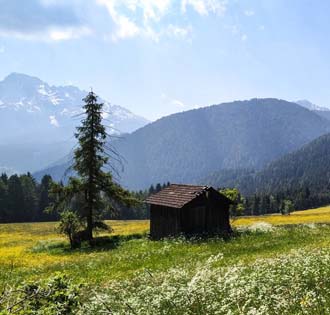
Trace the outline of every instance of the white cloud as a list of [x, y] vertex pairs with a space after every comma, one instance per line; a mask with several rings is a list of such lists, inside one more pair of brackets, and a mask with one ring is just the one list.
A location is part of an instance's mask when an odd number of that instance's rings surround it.
[[75, 39], [90, 35], [93, 32], [87, 27], [83, 26], [81, 27], [77, 27], [55, 28], [51, 28], [39, 31], [38, 32], [24, 33], [16, 31], [0, 31], [0, 37], [5, 37], [16, 38], [21, 40], [32, 41], [41, 41], [46, 42], [57, 41], [61, 41]]
[[171, 103], [177, 107], [183, 108], [186, 107], [184, 103], [182, 101], [173, 99]]
[[[120, 39], [131, 38], [139, 36], [147, 38], [157, 42], [162, 37], [167, 37], [184, 38], [190, 35], [192, 31], [192, 27], [188, 25], [177, 25], [162, 23], [167, 16], [174, 14], [176, 0], [96, 0], [99, 5], [105, 6], [115, 26], [115, 28], [110, 37], [112, 40], [116, 41]], [[179, 13], [184, 15], [189, 6], [199, 14], [203, 16], [211, 14], [223, 15], [227, 7], [227, 0], [180, 0], [181, 10]]]
[[170, 97], [165, 93], [162, 93], [161, 96], [161, 98], [165, 104], [169, 104], [176, 107], [177, 108], [185, 108], [186, 106], [183, 102], [177, 99], [174, 99]]
[[166, 32], [169, 37], [173, 36], [172, 35], [177, 38], [184, 38], [188, 36], [192, 31], [192, 27], [190, 26], [185, 27], [181, 27], [170, 24], [167, 29]]
[[117, 28], [115, 32], [113, 33], [112, 38], [115, 41], [119, 39], [122, 39], [134, 37], [140, 33], [141, 31], [139, 27], [132, 21], [127, 17], [125, 16], [117, 16], [116, 19], [115, 23], [117, 24]]
[[[108, 12], [112, 19], [116, 27], [111, 36], [112, 40], [116, 41], [120, 39], [130, 38], [138, 36], [148, 37], [155, 41], [158, 41], [160, 36], [161, 31], [155, 31], [152, 24], [160, 21], [167, 12], [171, 4], [171, 0], [153, 1], [155, 0], [97, 0], [97, 3], [106, 7]], [[142, 11], [142, 16], [138, 24], [135, 20], [138, 20], [139, 14]], [[121, 13], [124, 11], [129, 11], [125, 14]]]
[[50, 124], [56, 127], [59, 127], [59, 124], [55, 116], [49, 116], [50, 122]]
[[244, 13], [245, 15], [250, 17], [251, 16], [255, 15], [255, 12], [252, 10], [245, 10]]
[[27, 1], [15, 0], [11, 0], [2, 6], [0, 12], [0, 37], [7, 37], [25, 40], [50, 41], [67, 40], [84, 36], [89, 32], [84, 20], [78, 13], [77, 0], [66, 1], [68, 0], [31, 0]]
[[0, 54], [6, 53], [5, 52], [5, 47], [4, 46], [0, 46]]
[[243, 41], [247, 41], [248, 37], [246, 34], [243, 34], [241, 37], [242, 42]]
[[80, 28], [74, 27], [69, 27], [71, 28], [49, 30], [49, 34], [48, 35], [51, 40], [58, 41], [74, 39], [78, 39], [78, 38], [90, 35], [92, 33], [91, 30], [87, 27], [78, 27]]
[[210, 13], [213, 13], [221, 16], [225, 14], [227, 7], [228, 1], [226, 0], [182, 0], [181, 5], [181, 9], [183, 13], [185, 13], [187, 9], [188, 6], [191, 6], [198, 14], [206, 16]]

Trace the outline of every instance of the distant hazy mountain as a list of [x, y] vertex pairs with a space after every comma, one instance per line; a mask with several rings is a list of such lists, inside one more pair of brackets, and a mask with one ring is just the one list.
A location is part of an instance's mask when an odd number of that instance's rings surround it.
[[[275, 99], [254, 99], [249, 101], [240, 101], [207, 107], [172, 115], [161, 119], [138, 130], [115, 143], [117, 150], [123, 155], [127, 162], [121, 180], [122, 184], [132, 189], [141, 189], [158, 182], [194, 182], [217, 170], [226, 169], [260, 169], [273, 160], [298, 148], [321, 135], [329, 132], [329, 121], [302, 107], [297, 104]], [[64, 168], [57, 166], [55, 172], [51, 175], [61, 176]], [[55, 169], [47, 169], [43, 173], [51, 172]]]
[[[51, 86], [37, 78], [22, 74], [13, 73], [0, 82], [0, 167], [13, 169], [18, 171], [35, 170], [41, 166], [45, 166], [69, 153], [74, 141], [73, 134], [80, 117], [76, 116], [81, 113], [82, 99], [88, 93], [73, 86]], [[105, 111], [104, 116], [109, 127], [109, 132], [131, 132], [145, 125], [149, 121], [132, 113], [128, 110], [120, 106], [111, 104], [104, 100], [100, 99], [105, 105]]]

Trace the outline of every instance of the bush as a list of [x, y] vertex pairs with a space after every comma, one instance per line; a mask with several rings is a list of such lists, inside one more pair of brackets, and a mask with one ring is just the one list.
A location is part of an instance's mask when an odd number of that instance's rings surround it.
[[77, 236], [81, 231], [82, 226], [81, 221], [77, 214], [75, 212], [68, 210], [64, 211], [60, 214], [60, 222], [58, 228], [60, 233], [65, 234], [68, 238], [70, 242], [70, 245], [72, 249], [80, 246], [81, 243], [79, 238]]
[[31, 282], [25, 283], [17, 289], [11, 289], [7, 288], [0, 296], [0, 315], [14, 314], [27, 315], [68, 315], [75, 314], [80, 304], [80, 285], [73, 285], [69, 279], [63, 274], [59, 273], [44, 283], [36, 282]]

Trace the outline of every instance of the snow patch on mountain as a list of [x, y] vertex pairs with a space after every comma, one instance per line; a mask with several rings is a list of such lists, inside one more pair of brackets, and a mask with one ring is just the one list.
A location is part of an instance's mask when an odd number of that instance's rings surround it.
[[307, 100], [299, 100], [294, 103], [296, 103], [310, 110], [315, 111], [330, 111], [330, 108], [321, 106], [319, 106]]
[[[17, 130], [23, 129], [19, 136], [26, 135], [25, 130], [30, 134], [35, 133], [39, 138], [41, 131], [44, 138], [49, 137], [50, 142], [54, 137], [54, 127], [57, 127], [59, 133], [55, 140], [62, 140], [73, 134], [75, 127], [79, 122], [78, 116], [82, 113], [83, 98], [87, 95], [87, 92], [73, 86], [52, 86], [38, 78], [18, 73], [12, 73], [0, 82], [0, 132], [1, 130], [1, 125], [7, 125], [10, 120], [17, 124]], [[117, 105], [114, 105], [100, 97], [99, 101], [104, 103], [104, 113], [105, 123], [110, 129], [122, 133], [132, 132], [148, 123], [148, 121], [142, 117], [136, 115], [125, 108]], [[50, 134], [47, 129], [51, 127]]]
[[[73, 150], [76, 140], [74, 136], [76, 126], [80, 124], [83, 103], [83, 99], [88, 93], [73, 86], [53, 86], [35, 77], [17, 73], [11, 73], [0, 84], [0, 170], [10, 173], [14, 171], [18, 172], [33, 171], [43, 168], [69, 154]], [[109, 134], [120, 133], [129, 133], [147, 124], [147, 120], [134, 114], [125, 108], [111, 103], [101, 98], [98, 100], [104, 103], [104, 120]]]

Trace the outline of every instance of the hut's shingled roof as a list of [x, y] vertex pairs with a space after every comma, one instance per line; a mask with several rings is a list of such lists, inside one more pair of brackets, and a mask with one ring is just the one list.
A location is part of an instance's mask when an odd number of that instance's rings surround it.
[[182, 185], [178, 184], [172, 184], [159, 192], [148, 197], [145, 201], [149, 204], [151, 204], [175, 208], [181, 208], [188, 203], [210, 188], [207, 186]]

